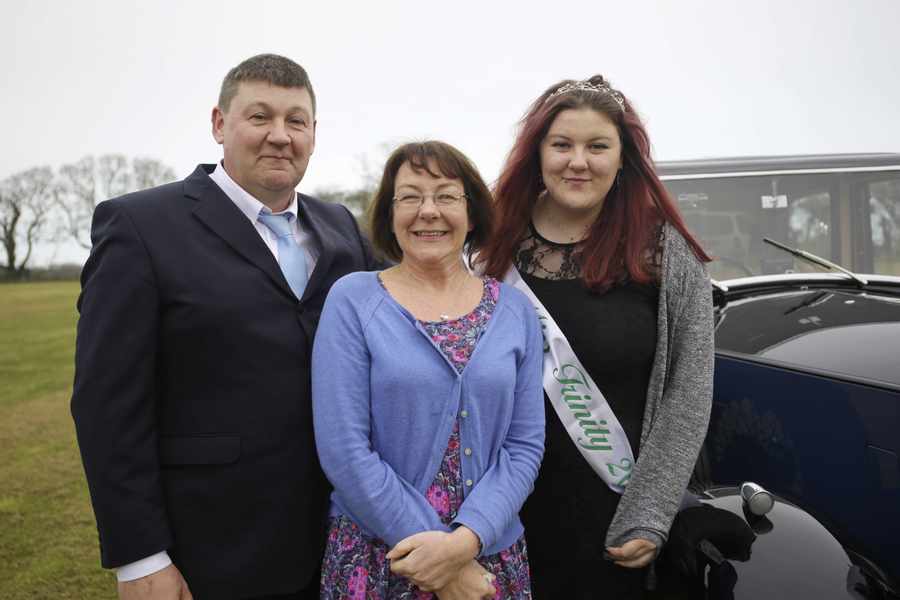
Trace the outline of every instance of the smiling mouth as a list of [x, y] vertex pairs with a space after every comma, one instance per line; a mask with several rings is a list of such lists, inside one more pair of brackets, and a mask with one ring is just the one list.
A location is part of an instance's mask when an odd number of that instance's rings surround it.
[[586, 183], [590, 182], [590, 179], [565, 178], [564, 177], [564, 181], [574, 184], [579, 184]]
[[414, 236], [424, 239], [436, 239], [442, 237], [448, 233], [445, 231], [415, 231], [417, 232], [412, 232]]

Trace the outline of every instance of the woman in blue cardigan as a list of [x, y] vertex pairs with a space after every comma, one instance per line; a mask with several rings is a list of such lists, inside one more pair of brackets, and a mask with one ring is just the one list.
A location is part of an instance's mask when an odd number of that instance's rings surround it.
[[432, 141], [401, 146], [389, 158], [371, 210], [373, 242], [399, 264], [384, 271], [353, 273], [336, 282], [327, 298], [317, 332], [312, 361], [314, 424], [321, 465], [332, 484], [329, 537], [323, 564], [321, 598], [411, 598], [531, 598], [524, 531], [518, 513], [535, 480], [543, 450], [544, 424], [541, 329], [532, 306], [521, 292], [491, 278], [480, 278], [470, 273], [461, 257], [464, 249], [477, 252], [491, 233], [491, 196], [479, 173], [463, 154], [447, 144]]

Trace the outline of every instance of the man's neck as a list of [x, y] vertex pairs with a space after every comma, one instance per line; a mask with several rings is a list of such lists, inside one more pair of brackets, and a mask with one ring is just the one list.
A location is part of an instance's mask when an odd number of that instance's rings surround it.
[[250, 186], [245, 185], [231, 174], [224, 161], [222, 161], [221, 166], [230, 179], [239, 187], [251, 196], [268, 208], [272, 213], [278, 213], [287, 209], [291, 204], [296, 193], [293, 189], [284, 191], [272, 192], [263, 188], [254, 189]]
[[270, 197], [249, 191], [250, 190], [246, 190], [274, 213], [278, 213], [288, 209], [294, 197], [295, 191], [290, 191], [286, 196], [282, 194], [278, 197]]

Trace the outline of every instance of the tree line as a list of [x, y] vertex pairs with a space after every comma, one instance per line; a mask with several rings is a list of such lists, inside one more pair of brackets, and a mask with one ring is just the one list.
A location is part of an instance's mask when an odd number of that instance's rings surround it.
[[98, 157], [86, 156], [76, 162], [64, 165], [55, 170], [48, 166], [33, 167], [16, 173], [0, 181], [0, 240], [4, 262], [1, 267], [5, 279], [22, 279], [27, 277], [33, 254], [39, 244], [71, 240], [86, 249], [90, 248], [90, 225], [94, 209], [100, 201], [134, 191], [176, 180], [175, 171], [156, 159], [148, 158], [129, 159], [121, 154], [107, 154]]
[[[177, 180], [175, 170], [153, 158], [129, 158], [120, 154], [107, 154], [99, 156], [86, 156], [73, 163], [63, 165], [55, 170], [49, 166], [34, 167], [13, 174], [0, 181], [0, 241], [1, 247], [0, 280], [20, 280], [31, 276], [30, 264], [38, 245], [71, 241], [86, 249], [91, 248], [90, 227], [94, 208], [101, 201], [134, 191], [148, 188]], [[356, 190], [325, 188], [316, 190], [313, 195], [325, 201], [344, 204], [361, 220], [375, 186], [375, 172], [365, 155], [357, 156], [364, 186]]]

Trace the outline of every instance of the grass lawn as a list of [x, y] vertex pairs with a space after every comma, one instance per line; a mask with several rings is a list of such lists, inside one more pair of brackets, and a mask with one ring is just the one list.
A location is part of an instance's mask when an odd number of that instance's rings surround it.
[[0, 597], [4, 600], [27, 599], [90, 599], [115, 597], [115, 576], [100, 569], [97, 535], [69, 408], [72, 378], [76, 314], [75, 303], [79, 289], [78, 282], [50, 282], [46, 283], [0, 285]]

